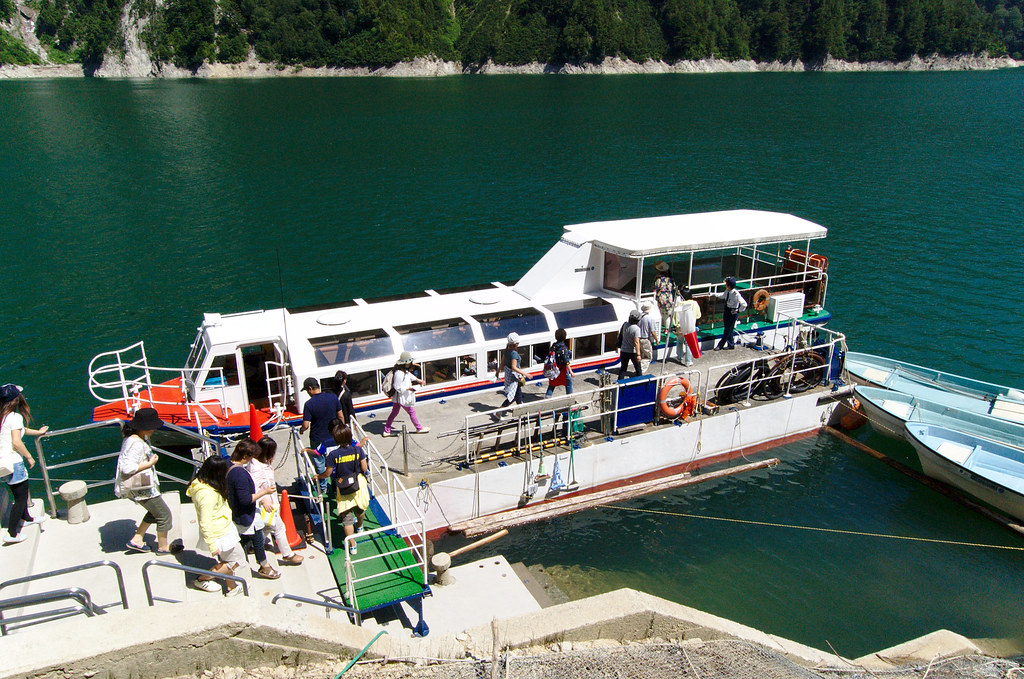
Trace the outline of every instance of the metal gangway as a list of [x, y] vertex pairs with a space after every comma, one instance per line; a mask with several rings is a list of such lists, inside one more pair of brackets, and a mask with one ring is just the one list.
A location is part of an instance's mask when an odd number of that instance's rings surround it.
[[[294, 599], [348, 612], [356, 624], [360, 624], [365, 615], [406, 602], [417, 612], [419, 618], [413, 629], [415, 636], [426, 636], [430, 631], [423, 617], [422, 598], [430, 593], [424, 516], [409, 497], [401, 481], [372, 442], [368, 442], [365, 448], [369, 461], [369, 492], [371, 499], [364, 516], [363, 531], [346, 536], [342, 525], [333, 511], [334, 500], [321, 492], [312, 463], [301, 442], [298, 431], [293, 427], [289, 444], [296, 449], [300, 481], [307, 491], [303, 496], [322, 520], [327, 556], [342, 599], [341, 603], [300, 599], [285, 595], [277, 598]], [[360, 424], [352, 419], [353, 442], [363, 439], [367, 434]], [[354, 544], [356, 555], [349, 550]]]

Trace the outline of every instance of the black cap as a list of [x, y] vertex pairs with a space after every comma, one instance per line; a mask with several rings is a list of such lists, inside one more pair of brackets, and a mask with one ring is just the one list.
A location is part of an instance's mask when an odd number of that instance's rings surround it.
[[22, 392], [22, 388], [20, 386], [9, 383], [0, 386], [0, 403], [6, 403], [14, 399]]
[[304, 379], [302, 390], [307, 392], [311, 389], [315, 389], [319, 390], [320, 386], [319, 382], [316, 378], [312, 377], [308, 377]]

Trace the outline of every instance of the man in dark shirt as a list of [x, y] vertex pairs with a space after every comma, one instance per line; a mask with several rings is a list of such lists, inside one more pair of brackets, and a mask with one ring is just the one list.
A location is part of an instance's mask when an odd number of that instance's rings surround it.
[[[304, 381], [302, 390], [307, 392], [310, 397], [303, 407], [303, 418], [301, 426], [301, 432], [309, 431], [310, 449], [316, 451], [324, 441], [332, 441], [331, 435], [328, 428], [331, 421], [336, 418], [343, 418], [344, 414], [341, 409], [337, 396], [332, 392], [321, 392], [318, 380], [313, 377], [307, 377]], [[326, 470], [326, 463], [322, 454], [313, 452], [310, 456], [313, 465], [318, 475]], [[321, 483], [321, 491], [326, 492], [328, 483], [325, 478]]]

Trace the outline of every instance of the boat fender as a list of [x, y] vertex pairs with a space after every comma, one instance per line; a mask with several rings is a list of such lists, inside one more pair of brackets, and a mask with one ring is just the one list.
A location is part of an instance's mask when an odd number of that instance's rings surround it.
[[[676, 376], [665, 382], [660, 391], [658, 399], [660, 410], [666, 416], [674, 419], [689, 417], [694, 411], [696, 407], [696, 397], [691, 392], [691, 386], [687, 378]], [[673, 402], [678, 400], [678, 404], [673, 406], [669, 402], [668, 396], [675, 387], [679, 387], [682, 391], [681, 397], [677, 397]]]
[[767, 307], [770, 299], [770, 295], [767, 290], [762, 288], [757, 290], [754, 294], [752, 300], [752, 306], [757, 311], [764, 311]]

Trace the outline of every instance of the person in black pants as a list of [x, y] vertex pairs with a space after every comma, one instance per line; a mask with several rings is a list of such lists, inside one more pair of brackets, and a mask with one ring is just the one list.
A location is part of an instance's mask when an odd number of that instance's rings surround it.
[[620, 330], [620, 362], [619, 379], [625, 378], [628, 365], [632, 363], [637, 377], [642, 374], [640, 356], [641, 351], [640, 340], [640, 330], [639, 326], [640, 312], [634, 309], [630, 314], [628, 320]]
[[737, 319], [742, 312], [748, 306], [742, 296], [736, 288], [736, 280], [731, 276], [725, 278], [726, 291], [717, 296], [726, 303], [723, 314], [723, 335], [715, 350], [726, 349], [735, 349], [733, 336]]
[[21, 388], [13, 384], [0, 385], [0, 463], [12, 472], [1, 478], [8, 484], [14, 499], [9, 517], [8, 533], [3, 540], [6, 545], [25, 541], [25, 534], [20, 532], [23, 525], [40, 524], [48, 518], [44, 512], [34, 519], [28, 512], [29, 498], [29, 486], [26, 465], [30, 468], [35, 467], [35, 462], [23, 441], [23, 434], [36, 436], [46, 433], [48, 427], [44, 426], [37, 430], [28, 428], [24, 422], [31, 419], [30, 408], [21, 392]]

